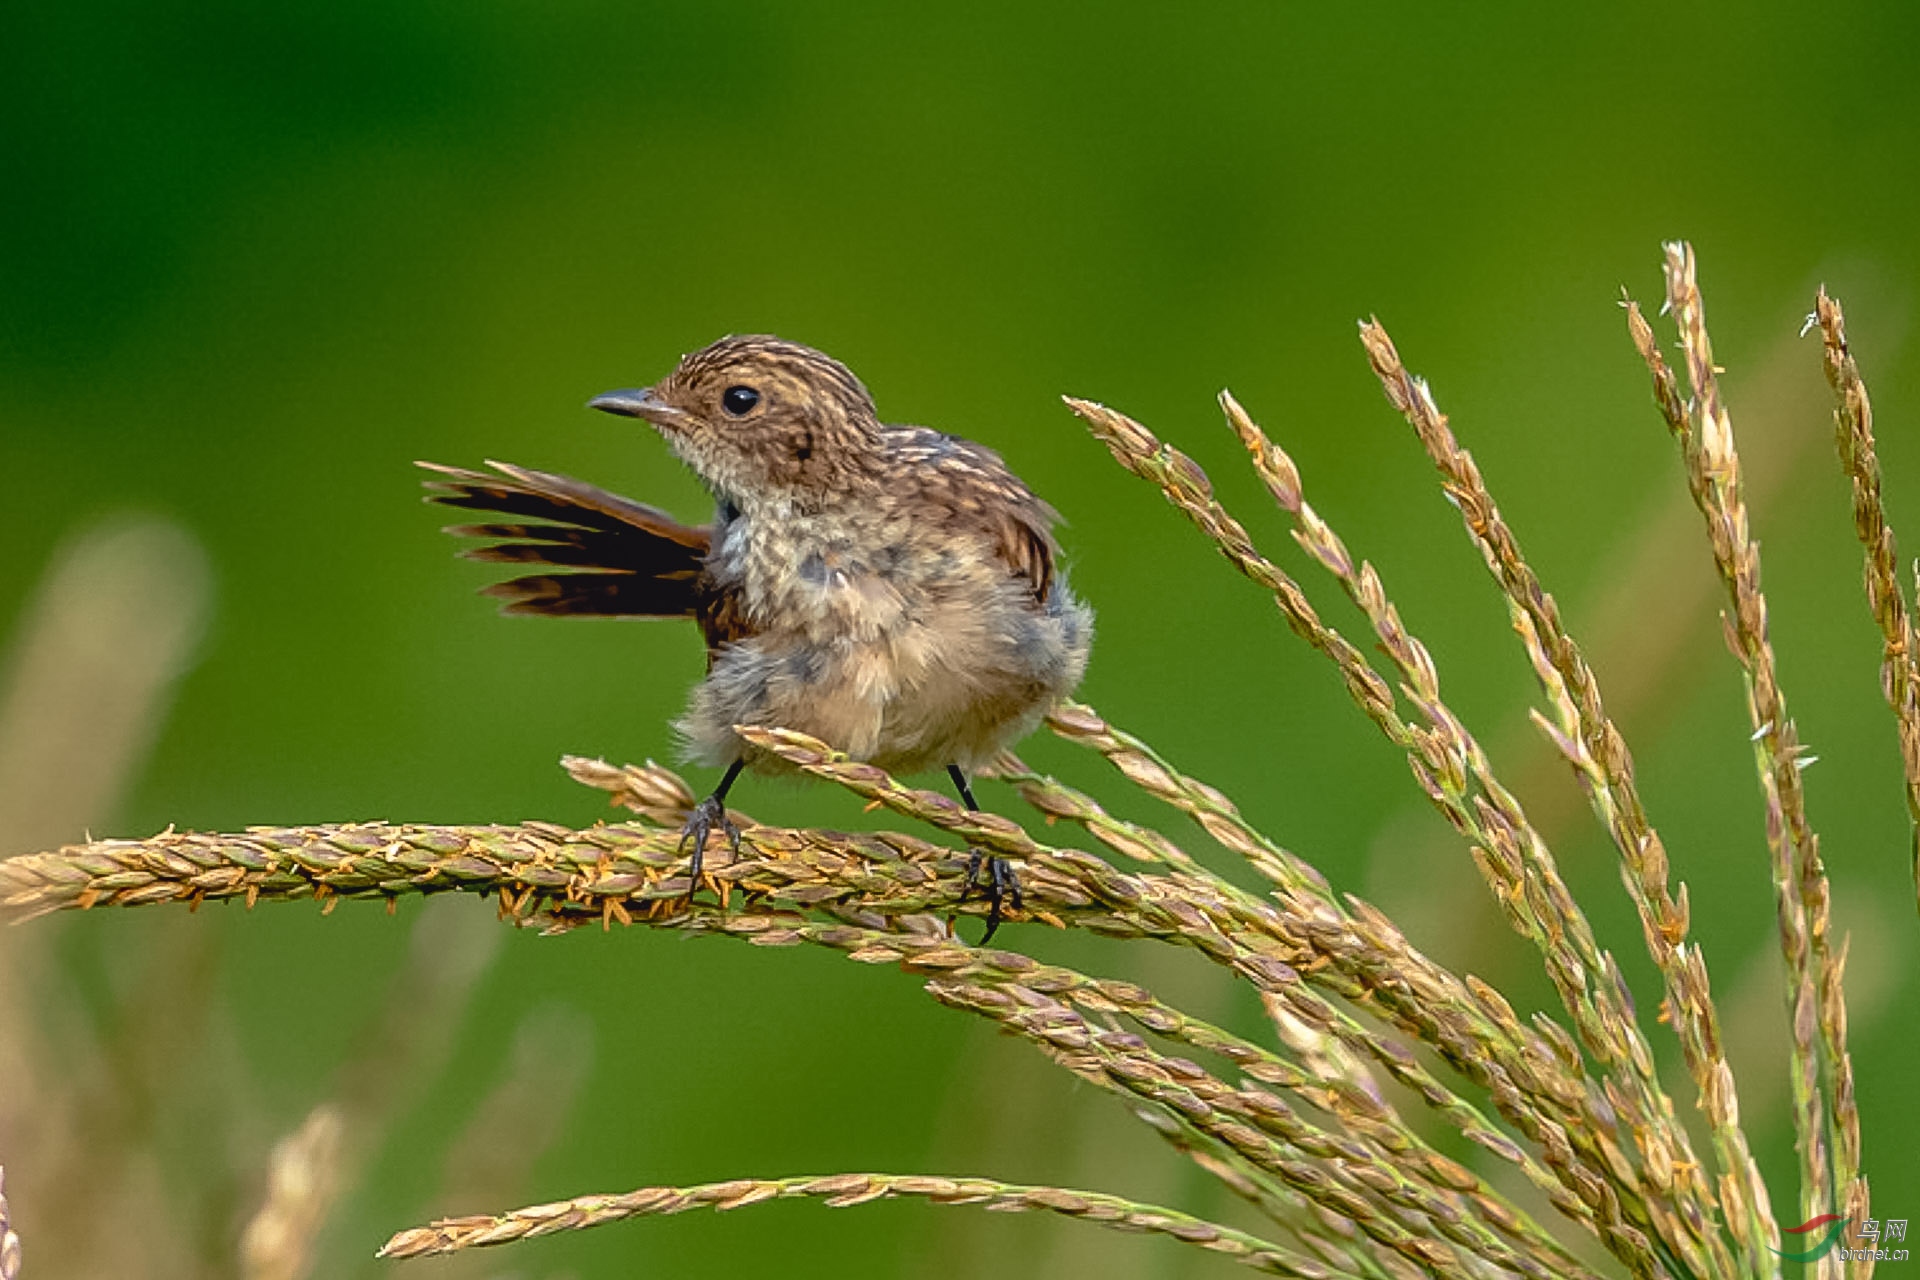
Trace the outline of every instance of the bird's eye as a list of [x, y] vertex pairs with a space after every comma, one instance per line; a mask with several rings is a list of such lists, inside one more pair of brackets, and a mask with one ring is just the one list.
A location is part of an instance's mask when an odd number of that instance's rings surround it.
[[754, 388], [743, 385], [734, 385], [725, 390], [722, 397], [723, 408], [731, 416], [742, 417], [749, 413], [759, 402], [761, 396]]

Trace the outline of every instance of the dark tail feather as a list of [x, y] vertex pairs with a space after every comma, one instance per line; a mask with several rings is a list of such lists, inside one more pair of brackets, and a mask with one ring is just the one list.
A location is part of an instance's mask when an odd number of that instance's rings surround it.
[[445, 531], [456, 536], [501, 540], [464, 551], [464, 557], [490, 562], [552, 566], [581, 572], [530, 575], [488, 586], [484, 593], [504, 600], [503, 612], [521, 614], [672, 617], [695, 616], [699, 610], [698, 583], [709, 544], [709, 529], [681, 524], [659, 509], [625, 499], [572, 478], [494, 462], [490, 473], [419, 462], [437, 477], [426, 481], [427, 500], [447, 506], [523, 518], [526, 522], [455, 525]]

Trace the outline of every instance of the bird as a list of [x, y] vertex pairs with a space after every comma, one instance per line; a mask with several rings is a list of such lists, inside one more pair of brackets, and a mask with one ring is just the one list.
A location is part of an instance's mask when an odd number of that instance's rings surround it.
[[[687, 760], [724, 771], [684, 824], [692, 900], [709, 836], [719, 829], [737, 852], [740, 833], [726, 811], [726, 797], [743, 770], [779, 775], [792, 766], [742, 739], [734, 726], [776, 726], [804, 732], [894, 774], [944, 769], [967, 809], [979, 810], [968, 778], [1073, 692], [1088, 666], [1093, 611], [1070, 591], [1054, 529], [1060, 518], [989, 448], [929, 427], [883, 423], [868, 390], [846, 365], [813, 348], [768, 335], [733, 335], [682, 357], [669, 375], [649, 387], [609, 391], [588, 401], [589, 408], [647, 422], [713, 496], [713, 516], [701, 526], [564, 475], [492, 461], [484, 472], [426, 462], [428, 502], [487, 513], [491, 522], [451, 526], [447, 533], [492, 541], [462, 553], [480, 561], [537, 566], [540, 571], [484, 587], [511, 614], [691, 618], [706, 639], [706, 671], [674, 725]], [[1003, 858], [971, 849], [960, 901], [981, 890], [988, 909], [984, 946], [1010, 909], [1023, 909], [1019, 877]]]

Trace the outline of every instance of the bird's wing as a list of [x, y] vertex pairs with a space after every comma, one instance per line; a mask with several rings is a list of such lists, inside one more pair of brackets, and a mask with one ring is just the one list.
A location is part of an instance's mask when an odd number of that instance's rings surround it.
[[1057, 548], [1049, 530], [1034, 523], [1025, 514], [1009, 513], [996, 523], [996, 546], [1002, 558], [1016, 575], [1030, 584], [1035, 600], [1043, 602], [1047, 600], [1053, 582]]
[[1028, 489], [993, 450], [970, 441], [922, 427], [887, 426], [894, 455], [914, 465], [923, 495], [945, 510], [953, 523], [985, 530], [1007, 570], [1030, 586], [1036, 600], [1046, 601], [1055, 576], [1058, 547], [1051, 533], [1059, 515]]
[[577, 572], [535, 574], [493, 584], [483, 591], [504, 601], [503, 612], [519, 614], [670, 617], [697, 616], [701, 610], [700, 579], [711, 536], [707, 527], [684, 525], [662, 511], [567, 477], [494, 461], [488, 473], [420, 461], [435, 477], [424, 482], [428, 501], [447, 506], [522, 518], [525, 522], [455, 525], [444, 530], [453, 536], [498, 539], [493, 545], [467, 549], [464, 557], [488, 562], [552, 566]]

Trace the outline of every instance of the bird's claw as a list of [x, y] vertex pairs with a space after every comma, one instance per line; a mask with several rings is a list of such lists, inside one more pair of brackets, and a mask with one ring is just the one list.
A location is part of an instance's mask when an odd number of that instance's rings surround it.
[[[980, 942], [983, 947], [990, 941], [1003, 919], [1003, 907], [1009, 905], [1015, 911], [1023, 909], [1024, 904], [1018, 874], [1006, 859], [975, 848], [970, 850], [964, 883], [959, 902], [964, 904], [978, 888], [983, 891], [989, 906], [985, 931]], [[983, 881], [981, 874], [983, 867], [986, 873]]]
[[699, 887], [706, 844], [709, 835], [717, 827], [726, 835], [731, 853], [737, 858], [740, 852], [742, 833], [726, 812], [724, 802], [718, 795], [709, 795], [696, 805], [683, 828], [676, 852], [685, 852], [691, 843], [691, 855], [688, 868], [689, 881], [686, 900], [690, 904]]

